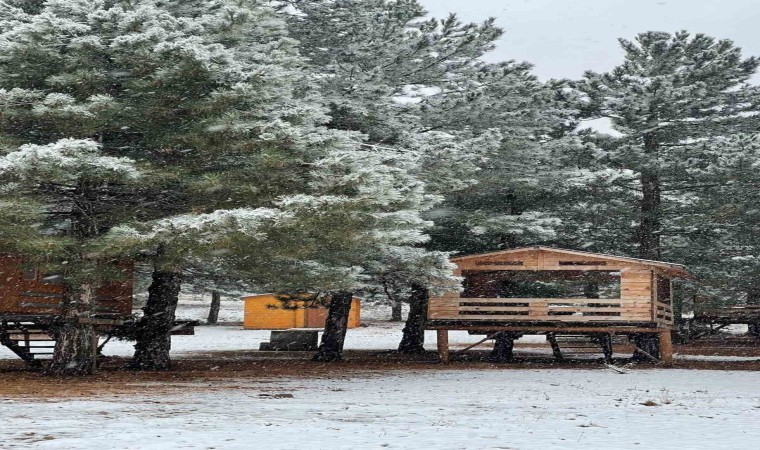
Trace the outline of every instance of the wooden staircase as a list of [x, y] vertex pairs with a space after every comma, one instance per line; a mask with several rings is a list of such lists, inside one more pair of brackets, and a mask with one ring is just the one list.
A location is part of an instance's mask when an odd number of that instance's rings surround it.
[[55, 345], [55, 341], [51, 334], [49, 324], [46, 324], [31, 320], [2, 320], [0, 323], [0, 343], [12, 351], [31, 366], [36, 367], [41, 366], [43, 360], [48, 359], [52, 356]]

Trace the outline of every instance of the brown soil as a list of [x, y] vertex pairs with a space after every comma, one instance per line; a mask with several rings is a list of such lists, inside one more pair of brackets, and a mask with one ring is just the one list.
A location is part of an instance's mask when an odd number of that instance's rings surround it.
[[[0, 398], [50, 399], [55, 398], [84, 398], [96, 396], [118, 396], [139, 393], [166, 393], [191, 390], [222, 390], [250, 388], [251, 383], [262, 383], [257, 390], [280, 378], [342, 378], [375, 376], [392, 371], [485, 370], [518, 370], [547, 368], [608, 370], [600, 360], [579, 360], [557, 361], [544, 354], [529, 355], [529, 347], [520, 349], [522, 358], [512, 363], [496, 364], [484, 361], [487, 351], [472, 351], [457, 355], [449, 366], [438, 364], [436, 354], [431, 352], [416, 356], [405, 356], [390, 352], [362, 351], [349, 351], [345, 353], [346, 361], [335, 363], [316, 363], [309, 360], [311, 353], [237, 352], [215, 352], [175, 361], [173, 369], [168, 372], [136, 372], [119, 370], [127, 360], [115, 358], [104, 360], [98, 374], [81, 378], [56, 378], [26, 368], [21, 361], [0, 361]], [[719, 370], [749, 370], [760, 371], [760, 359], [753, 361], [716, 362], [712, 361], [678, 361], [668, 367], [680, 369]], [[687, 346], [676, 346], [676, 352], [684, 354], [714, 354], [716, 347], [693, 345]], [[759, 352], [757, 347], [747, 347], [719, 353], [751, 357]], [[653, 363], [636, 365], [634, 370], [661, 368], [665, 366]], [[627, 364], [626, 358], [614, 361], [618, 365]]]

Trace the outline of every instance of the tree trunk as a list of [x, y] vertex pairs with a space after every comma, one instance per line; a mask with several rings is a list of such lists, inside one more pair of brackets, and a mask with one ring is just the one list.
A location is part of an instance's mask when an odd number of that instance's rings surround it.
[[413, 283], [411, 287], [411, 294], [409, 299], [410, 309], [404, 329], [402, 339], [398, 348], [398, 352], [406, 354], [419, 354], [424, 352], [425, 330], [427, 315], [429, 296], [428, 290], [422, 284]]
[[342, 360], [342, 354], [345, 336], [347, 331], [349, 315], [353, 298], [353, 294], [350, 292], [341, 291], [333, 293], [329, 307], [328, 314], [322, 339], [317, 354], [313, 357], [313, 361], [329, 362]]
[[403, 320], [402, 317], [402, 302], [399, 300], [394, 300], [392, 306], [391, 317], [391, 321], [394, 322], [399, 322]]
[[[660, 359], [659, 342], [658, 335], [653, 333], [640, 333], [635, 335], [633, 341], [635, 346], [637, 347], [634, 351], [632, 358], [635, 361], [643, 362], [654, 360], [651, 358]], [[643, 353], [639, 350], [642, 350], [647, 353]]]
[[504, 332], [498, 332], [494, 337], [494, 347], [488, 359], [489, 361], [496, 362], [511, 362], [513, 359], [514, 340], [518, 337], [514, 333]]
[[75, 288], [65, 282], [63, 290], [62, 317], [60, 324], [53, 330], [56, 342], [53, 357], [47, 370], [50, 374], [60, 376], [71, 376], [88, 375], [94, 373], [96, 368], [97, 336], [92, 324], [81, 322], [91, 318], [91, 310], [93, 298], [93, 289], [91, 284], [84, 284]]
[[221, 302], [221, 294], [217, 291], [212, 291], [212, 298], [208, 316], [207, 323], [213, 325], [217, 324], [218, 318]]
[[[660, 217], [661, 196], [660, 179], [656, 172], [650, 169], [641, 172], [642, 198], [640, 212], [640, 220], [638, 232], [639, 257], [644, 259], [659, 260], [661, 256], [660, 237], [661, 222]], [[656, 133], [647, 133], [644, 137], [644, 153], [656, 160], [659, 147], [659, 139]]]
[[181, 273], [176, 271], [164, 271], [154, 270], [152, 276], [152, 282], [148, 290], [149, 295], [142, 319], [138, 322], [134, 357], [127, 368], [138, 370], [169, 370], [171, 365], [170, 355], [171, 343], [171, 332], [175, 318], [175, 314], [181, 285]]

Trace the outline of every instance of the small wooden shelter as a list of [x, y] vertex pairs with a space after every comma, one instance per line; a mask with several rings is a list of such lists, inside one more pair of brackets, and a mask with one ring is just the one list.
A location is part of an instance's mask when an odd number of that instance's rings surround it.
[[464, 278], [462, 291], [430, 299], [427, 328], [437, 330], [439, 353], [443, 362], [449, 361], [448, 330], [467, 330], [473, 333], [490, 334], [500, 332], [519, 334], [583, 334], [611, 336], [615, 334], [656, 336], [659, 340], [660, 359], [670, 361], [672, 354], [671, 334], [673, 319], [671, 279], [692, 277], [681, 265], [632, 258], [537, 246], [452, 258], [457, 267], [455, 273]]
[[[38, 366], [53, 353], [56, 341], [55, 325], [60, 322], [62, 313], [63, 289], [60, 276], [43, 272], [17, 255], [0, 254], [0, 344], [6, 347], [32, 366]], [[97, 335], [120, 336], [133, 324], [133, 298], [134, 264], [130, 262], [122, 262], [114, 265], [114, 269], [120, 273], [118, 278], [104, 283], [95, 289], [93, 315], [80, 321], [92, 324]], [[175, 320], [172, 334], [193, 334], [197, 321]]]
[[[29, 364], [38, 366], [41, 360], [52, 354], [55, 343], [55, 334], [52, 326], [59, 320], [62, 313], [63, 289], [59, 276], [42, 272], [35, 266], [24, 262], [23, 256], [7, 255], [0, 255], [0, 345], [4, 345]], [[119, 281], [115, 281], [98, 286], [95, 291], [94, 308], [94, 316], [86, 320], [98, 327], [99, 332], [108, 332], [132, 318], [133, 265], [129, 263], [116, 265], [123, 274]]]
[[[63, 289], [58, 276], [41, 272], [37, 267], [24, 265], [23, 258], [16, 256], [0, 255], [0, 317], [18, 316], [55, 315], [60, 315]], [[119, 266], [119, 270], [123, 272], [122, 281], [116, 281], [99, 286], [95, 293], [95, 311], [99, 317], [111, 317], [122, 318], [132, 316], [132, 265], [123, 264]]]
[[[244, 329], [257, 329], [274, 330], [296, 328], [324, 328], [327, 316], [327, 307], [322, 305], [318, 306], [310, 306], [307, 300], [289, 300], [286, 305], [273, 294], [261, 294], [243, 297], [244, 303]], [[361, 325], [360, 315], [361, 303], [359, 297], [354, 297], [349, 315], [348, 328], [355, 328]]]

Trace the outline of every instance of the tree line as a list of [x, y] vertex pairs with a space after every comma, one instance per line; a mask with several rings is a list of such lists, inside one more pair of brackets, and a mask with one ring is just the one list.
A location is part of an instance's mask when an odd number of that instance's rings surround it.
[[[147, 304], [135, 330], [134, 369], [168, 369], [171, 328], [182, 283], [217, 292], [249, 290], [313, 294], [317, 301], [330, 301], [329, 319], [317, 360], [340, 360], [346, 318], [353, 293], [383, 293], [412, 304], [400, 350], [412, 352], [422, 350], [425, 304], [428, 294], [459, 288], [448, 256], [538, 243], [685, 263], [700, 277], [699, 286], [685, 286], [683, 297], [698, 291], [721, 302], [760, 302], [760, 279], [755, 228], [760, 92], [750, 81], [760, 63], [731, 42], [700, 34], [647, 32], [621, 42], [622, 64], [605, 73], [587, 72], [581, 80], [539, 80], [525, 61], [484, 62], [502, 33], [492, 19], [479, 24], [460, 22], [455, 15], [430, 19], [417, 0], [51, 0], [43, 1], [1, 0], [0, 11], [0, 245], [4, 253], [18, 253], [60, 275], [64, 290], [62, 319], [50, 373], [85, 374], [92, 371], [94, 287], [118, 277], [117, 262], [136, 261], [150, 278]], [[584, 129], [585, 120], [607, 120], [615, 134]]]

